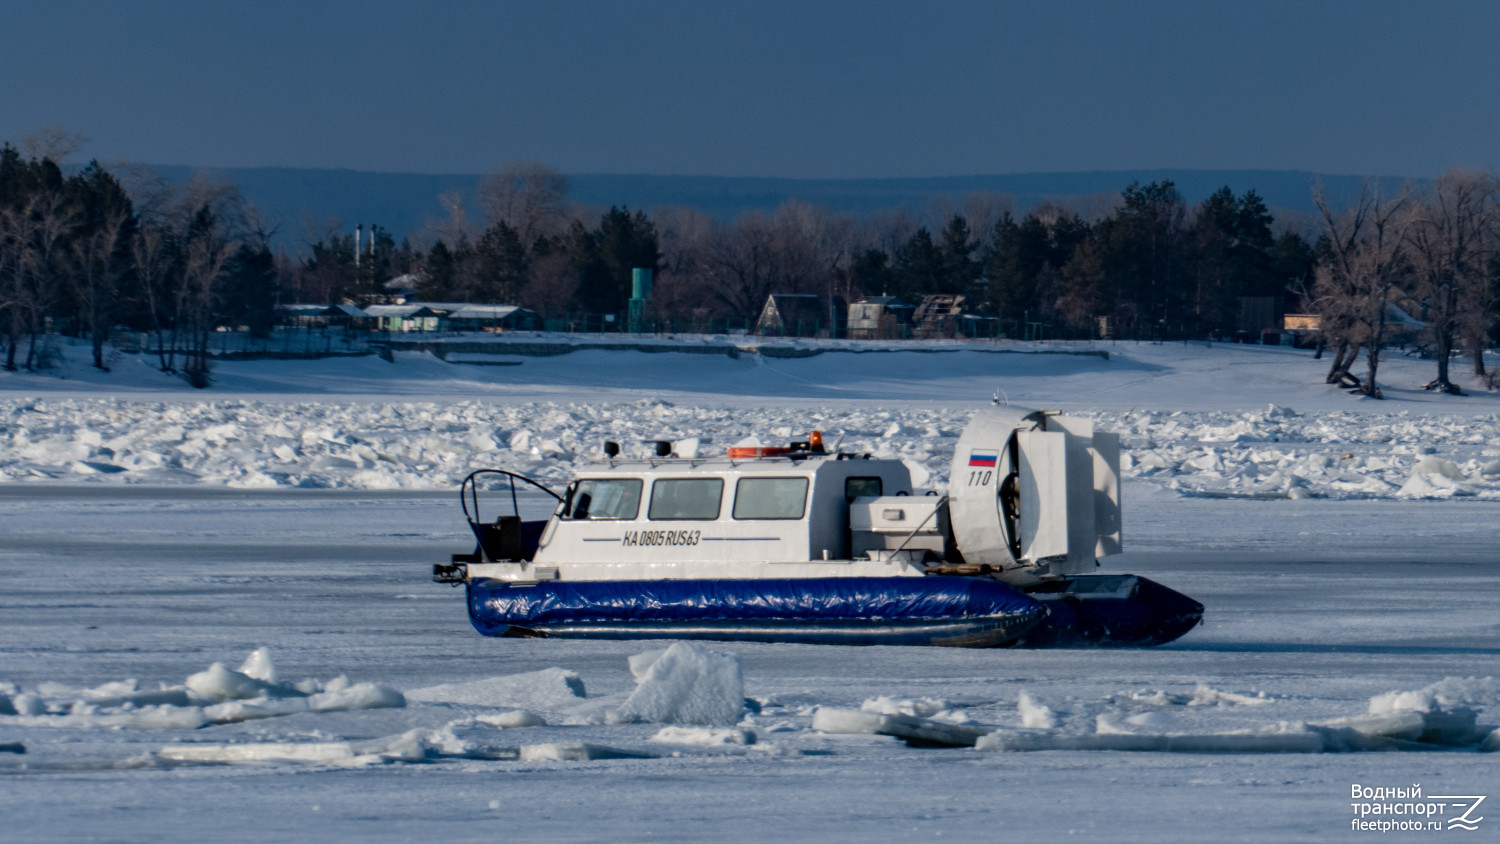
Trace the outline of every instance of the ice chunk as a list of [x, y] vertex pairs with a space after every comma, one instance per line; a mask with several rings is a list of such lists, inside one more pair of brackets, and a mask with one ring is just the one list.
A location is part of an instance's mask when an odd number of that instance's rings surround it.
[[1500, 704], [1500, 681], [1493, 677], [1475, 678], [1448, 677], [1422, 689], [1413, 691], [1394, 691], [1372, 697], [1369, 707], [1370, 714], [1399, 710], [1432, 711], [1444, 707], [1467, 706], [1486, 706]]
[[270, 684], [277, 684], [278, 680], [276, 671], [269, 652], [268, 648], [262, 647], [252, 652], [246, 659], [239, 669], [239, 673], [243, 674], [251, 678]]
[[1425, 720], [1420, 712], [1408, 709], [1402, 710], [1387, 710], [1366, 715], [1354, 716], [1319, 722], [1313, 726], [1336, 728], [1347, 728], [1368, 736], [1406, 740], [1417, 740], [1425, 729]]
[[118, 719], [113, 725], [134, 729], [168, 731], [183, 730], [195, 730], [206, 725], [207, 720], [202, 709], [197, 707], [156, 706], [144, 708], [117, 716], [105, 716]]
[[315, 712], [328, 712], [386, 708], [403, 708], [407, 701], [399, 691], [375, 683], [360, 683], [341, 690], [324, 692], [312, 695], [307, 698], [308, 707]]
[[666, 649], [659, 649], [640, 653], [629, 657], [628, 662], [629, 668], [636, 682], [641, 682], [654, 664], [666, 651]]
[[561, 709], [577, 704], [586, 696], [583, 680], [574, 672], [560, 668], [550, 668], [539, 671], [491, 678], [463, 683], [446, 684], [408, 691], [404, 695], [408, 701], [427, 703], [447, 703], [549, 711]]
[[1450, 461], [1440, 458], [1429, 456], [1418, 461], [1412, 471], [1413, 475], [1419, 474], [1426, 475], [1438, 475], [1453, 481], [1461, 482], [1466, 480], [1466, 476], [1458, 466]]
[[1263, 705], [1273, 703], [1275, 699], [1267, 697], [1262, 692], [1254, 696], [1216, 690], [1200, 684], [1195, 689], [1193, 695], [1187, 702], [1188, 706]]
[[815, 730], [831, 733], [860, 733], [896, 736], [915, 746], [971, 747], [981, 737], [992, 731], [992, 727], [963, 726], [912, 716], [897, 714], [884, 714], [853, 710], [820, 708], [814, 714], [812, 726]]
[[201, 708], [161, 706], [114, 713], [77, 712], [64, 715], [47, 715], [19, 716], [18, 720], [22, 725], [31, 726], [66, 727], [90, 729], [109, 728], [168, 731], [189, 731], [205, 726], [208, 722]]
[[[1152, 711], [1133, 714], [1125, 718], [1125, 723], [1134, 728], [1138, 728], [1148, 731], [1162, 732], [1173, 723], [1171, 717], [1161, 711]], [[1122, 730], [1114, 729], [1105, 729], [1105, 724], [1101, 719], [1095, 732], [1102, 733], [1111, 732], [1128, 732]], [[1106, 718], [1102, 715], [1098, 719]]]
[[1484, 732], [1479, 729], [1477, 723], [1477, 713], [1473, 710], [1464, 708], [1423, 713], [1424, 727], [1418, 740], [1425, 743], [1455, 746], [1464, 746], [1476, 743], [1484, 737]]
[[1022, 717], [1022, 725], [1027, 728], [1050, 729], [1056, 727], [1057, 719], [1055, 713], [1048, 707], [1035, 701], [1027, 692], [1023, 691], [1018, 696], [1018, 709]]
[[523, 710], [513, 710], [513, 711], [477, 716], [476, 720], [494, 727], [507, 728], [518, 728], [547, 726], [546, 720], [539, 715]]
[[166, 746], [156, 753], [161, 758], [173, 761], [209, 763], [255, 763], [273, 761], [353, 766], [395, 761], [420, 761], [426, 758], [427, 749], [419, 730], [399, 735], [364, 741], [319, 742], [309, 743], [287, 742], [232, 744], [183, 744]]
[[308, 698], [273, 699], [261, 698], [253, 700], [227, 701], [202, 708], [204, 715], [212, 723], [218, 724], [233, 723], [296, 714], [309, 711]]
[[951, 711], [951, 706], [948, 702], [930, 698], [914, 699], [898, 699], [883, 696], [866, 700], [861, 706], [862, 711], [880, 714], [899, 714], [930, 718]]
[[744, 707], [742, 668], [739, 655], [716, 651], [686, 643], [675, 643], [653, 661], [635, 689], [619, 708], [619, 715], [626, 720], [684, 724], [731, 725], [740, 720]]
[[729, 728], [665, 727], [652, 736], [651, 741], [677, 744], [702, 746], [751, 745], [755, 743], [755, 734], [748, 730]]
[[11, 702], [17, 714], [25, 716], [35, 716], [44, 714], [46, 710], [46, 704], [40, 696], [33, 694], [23, 693], [16, 696]]
[[1479, 746], [1481, 751], [1490, 752], [1500, 752], [1500, 729], [1495, 729], [1488, 734]]
[[300, 694], [293, 690], [271, 684], [229, 669], [219, 662], [214, 662], [207, 670], [187, 677], [186, 686], [195, 693], [214, 700], [248, 699], [264, 696], [284, 696]]
[[4, 693], [0, 693], [0, 715], [15, 715], [19, 712], [12, 703], [10, 697]]
[[523, 746], [519, 748], [519, 758], [523, 761], [587, 761], [609, 759], [652, 758], [650, 754], [582, 743], [554, 743]]
[[1325, 749], [1323, 736], [1314, 730], [1283, 731], [1279, 730], [1212, 734], [1121, 734], [1063, 735], [1047, 732], [995, 732], [979, 739], [975, 746], [980, 750], [1009, 752], [1063, 750], [1199, 753], [1319, 753]]

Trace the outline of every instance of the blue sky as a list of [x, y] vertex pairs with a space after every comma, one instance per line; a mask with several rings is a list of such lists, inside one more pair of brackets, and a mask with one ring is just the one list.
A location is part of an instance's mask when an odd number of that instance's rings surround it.
[[823, 178], [922, 176], [1140, 168], [1295, 169], [1333, 173], [1429, 176], [1456, 165], [1495, 167], [1500, 126], [1500, 4], [1492, 2], [965, 2], [512, 2], [459, 0], [338, 2], [110, 2], [2, 0], [0, 46], [7, 70], [0, 91], [0, 138], [14, 139], [43, 125], [60, 123], [92, 139], [82, 155], [114, 160], [211, 166], [341, 167], [389, 171], [474, 174], [517, 159], [539, 159], [564, 171]]

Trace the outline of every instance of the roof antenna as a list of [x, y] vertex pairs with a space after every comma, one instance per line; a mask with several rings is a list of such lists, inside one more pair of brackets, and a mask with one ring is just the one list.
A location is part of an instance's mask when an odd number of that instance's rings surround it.
[[1004, 398], [1004, 405], [1009, 407], [1008, 395], [1005, 394], [1002, 388], [998, 387], [992, 397], [992, 405], [1000, 405], [1002, 402], [1002, 395]]

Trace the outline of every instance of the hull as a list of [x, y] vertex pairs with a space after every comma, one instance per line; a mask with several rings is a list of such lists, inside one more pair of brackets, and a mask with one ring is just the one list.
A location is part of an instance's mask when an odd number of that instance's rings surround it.
[[469, 615], [476, 630], [490, 636], [618, 639], [687, 639], [849, 645], [907, 645], [969, 647], [1048, 647], [1151, 646], [1175, 640], [1200, 622], [1203, 605], [1143, 577], [1119, 575], [1075, 577], [1027, 593], [995, 580], [966, 577], [612, 581], [552, 581], [524, 584], [481, 578], [467, 584]]
[[727, 580], [553, 581], [523, 585], [482, 578], [468, 584], [468, 606], [473, 627], [485, 635], [626, 639], [666, 638], [852, 645], [919, 645], [991, 647], [1009, 644], [1040, 622], [1047, 613], [1041, 603], [1000, 582], [958, 577], [894, 577]]
[[1022, 635], [1015, 644], [1020, 647], [1140, 647], [1164, 644], [1184, 635], [1201, 621], [1204, 608], [1201, 603], [1147, 578], [1131, 575], [1095, 575], [1074, 577], [1052, 583], [1027, 593], [1045, 606], [1046, 613], [1041, 622]]

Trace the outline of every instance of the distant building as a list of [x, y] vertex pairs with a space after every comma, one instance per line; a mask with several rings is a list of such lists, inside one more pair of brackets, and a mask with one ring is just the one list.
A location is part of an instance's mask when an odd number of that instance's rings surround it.
[[296, 328], [315, 328], [324, 329], [332, 327], [351, 329], [365, 328], [370, 316], [362, 309], [353, 305], [295, 304], [279, 306], [275, 312], [276, 321], [279, 325]]
[[421, 304], [370, 305], [363, 310], [375, 320], [374, 330], [393, 332], [435, 332], [447, 330], [447, 312], [433, 309]]
[[996, 333], [997, 320], [974, 312], [967, 307], [967, 297], [959, 294], [931, 294], [924, 297], [912, 314], [913, 336], [921, 338], [942, 338], [992, 336]]
[[812, 294], [770, 294], [755, 327], [755, 333], [762, 336], [826, 337], [844, 337], [844, 314], [846, 306], [842, 296], [825, 297]]
[[883, 295], [868, 297], [849, 306], [847, 331], [849, 338], [862, 339], [889, 339], [907, 336], [914, 307], [896, 297]]
[[405, 274], [395, 277], [386, 282], [382, 287], [383, 293], [383, 304], [406, 304], [416, 293], [419, 278], [413, 274]]
[[[496, 332], [512, 330], [534, 330], [540, 322], [539, 316], [532, 310], [513, 305], [484, 305], [464, 304], [447, 313], [448, 326], [454, 331], [481, 331]], [[436, 308], [434, 304], [429, 304], [428, 308]]]

